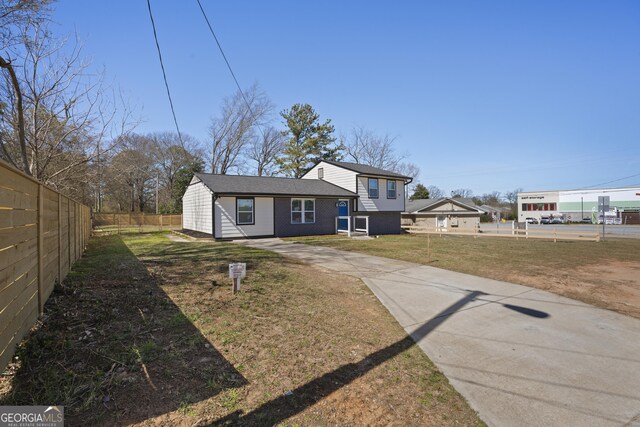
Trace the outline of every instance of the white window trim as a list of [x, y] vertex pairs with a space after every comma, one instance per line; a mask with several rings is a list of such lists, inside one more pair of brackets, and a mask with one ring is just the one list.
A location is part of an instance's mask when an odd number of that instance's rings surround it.
[[[236, 225], [255, 225], [255, 198], [251, 197], [237, 197], [236, 200]], [[239, 220], [240, 214], [239, 216], [239, 212], [248, 213], [248, 211], [240, 211], [238, 208], [238, 201], [240, 200], [251, 200], [251, 207], [252, 207], [251, 211], [251, 215], [252, 221], [250, 222], [240, 222]]]
[[[292, 198], [290, 206], [290, 221], [292, 225], [312, 224], [316, 224], [315, 203], [316, 199], [312, 199], [308, 198], [305, 199], [301, 198]], [[293, 222], [293, 203], [296, 199], [301, 201], [301, 211], [296, 211], [296, 213], [301, 212], [301, 222]], [[309, 212], [313, 212], [314, 222], [309, 222], [305, 221], [305, 213]], [[313, 210], [305, 210], [305, 201], [313, 201]]]
[[[367, 177], [367, 195], [369, 199], [379, 199], [380, 193], [380, 179], [378, 178], [373, 178], [369, 177], [368, 179]], [[371, 196], [371, 181], [376, 181], [376, 187], [377, 195], [374, 197]]]
[[[394, 180], [387, 180], [387, 199], [397, 199], [397, 182]], [[392, 182], [393, 183], [393, 187], [394, 197], [390, 197], [389, 194], [389, 186]]]

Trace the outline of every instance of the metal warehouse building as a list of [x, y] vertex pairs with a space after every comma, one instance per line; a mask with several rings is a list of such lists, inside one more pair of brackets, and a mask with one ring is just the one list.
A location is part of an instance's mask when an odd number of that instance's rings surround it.
[[623, 223], [640, 223], [640, 187], [625, 187], [619, 188], [542, 191], [524, 192], [518, 193], [518, 220], [524, 222], [526, 218], [535, 218], [539, 220], [543, 217], [562, 217], [565, 221], [578, 222], [585, 218], [592, 218], [593, 213], [598, 211], [598, 196], [610, 196], [610, 216], [618, 219], [617, 221]]

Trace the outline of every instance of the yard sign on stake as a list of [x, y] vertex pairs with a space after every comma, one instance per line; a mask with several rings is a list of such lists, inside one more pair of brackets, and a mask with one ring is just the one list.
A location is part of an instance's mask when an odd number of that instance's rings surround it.
[[233, 280], [232, 287], [232, 293], [235, 294], [240, 291], [241, 278], [246, 277], [246, 263], [230, 263], [229, 266], [229, 277]]

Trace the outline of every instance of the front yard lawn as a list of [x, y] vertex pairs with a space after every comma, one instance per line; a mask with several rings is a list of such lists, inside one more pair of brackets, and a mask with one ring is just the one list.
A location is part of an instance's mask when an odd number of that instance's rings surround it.
[[[138, 424], [143, 425], [475, 425], [482, 424], [475, 413], [416, 345], [406, 345], [408, 336], [364, 284], [357, 279], [298, 264], [273, 253], [227, 243], [170, 241], [164, 232], [92, 238], [88, 251], [62, 285], [58, 286], [46, 306], [43, 322], [18, 349], [17, 359], [0, 379], [0, 405], [64, 404], [68, 425]], [[230, 295], [229, 262], [246, 262], [248, 273], [239, 295]]]
[[604, 308], [640, 318], [640, 239], [610, 239], [600, 242], [560, 241], [556, 242], [534, 239], [512, 239], [489, 237], [476, 238], [463, 236], [430, 236], [431, 256], [428, 260], [426, 236], [403, 234], [367, 240], [350, 239], [339, 236], [325, 236], [287, 239], [309, 244], [325, 246], [407, 261], [539, 288]]

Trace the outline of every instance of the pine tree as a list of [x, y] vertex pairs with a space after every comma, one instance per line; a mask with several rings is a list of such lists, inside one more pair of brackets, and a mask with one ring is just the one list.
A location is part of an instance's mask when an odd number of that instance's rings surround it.
[[411, 200], [428, 199], [429, 197], [429, 192], [427, 188], [422, 184], [417, 184], [414, 190], [414, 192], [410, 199]]
[[331, 146], [337, 140], [333, 136], [334, 128], [329, 118], [321, 124], [320, 117], [310, 104], [294, 104], [290, 110], [285, 110], [280, 113], [287, 127], [284, 133], [288, 138], [282, 156], [276, 161], [283, 172], [298, 179], [302, 176], [317, 163], [322, 160], [340, 160], [343, 145]]

